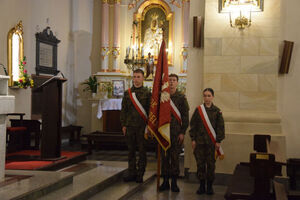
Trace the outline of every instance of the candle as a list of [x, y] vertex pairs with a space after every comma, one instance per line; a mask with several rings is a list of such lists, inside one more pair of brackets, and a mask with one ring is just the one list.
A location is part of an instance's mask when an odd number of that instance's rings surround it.
[[130, 47], [127, 47], [126, 50], [126, 57], [130, 56], [129, 55]]
[[144, 57], [144, 47], [142, 47], [141, 52], [141, 56]]
[[131, 34], [130, 41], [130, 47], [132, 44], [132, 36]]
[[132, 50], [132, 57], [134, 60], [134, 47]]

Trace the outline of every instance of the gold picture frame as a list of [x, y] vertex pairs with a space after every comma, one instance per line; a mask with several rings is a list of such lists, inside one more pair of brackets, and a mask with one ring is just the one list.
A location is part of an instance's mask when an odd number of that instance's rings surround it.
[[232, 0], [218, 0], [219, 2], [219, 13], [228, 12], [227, 7], [230, 4], [237, 5], [237, 6], [241, 5], [254, 4], [256, 5], [252, 11], [252, 12], [256, 12], [258, 11], [260, 12], [264, 10], [264, 0], [250, 0], [246, 1]]
[[[9, 86], [13, 86], [14, 81], [13, 78], [13, 63], [16, 65], [17, 65], [17, 69], [19, 69], [18, 67], [20, 63], [24, 56], [24, 49], [23, 32], [23, 28], [22, 21], [20, 21], [17, 25], [9, 30], [7, 37], [7, 55], [8, 73], [10, 78], [8, 84]], [[13, 37], [15, 34], [18, 38], [19, 44], [18, 49], [19, 47], [18, 58], [19, 58], [17, 63], [16, 63], [12, 61], [15, 56], [13, 54]]]
[[[174, 14], [171, 10], [170, 6], [166, 2], [159, 0], [149, 0], [143, 2], [139, 7], [137, 11], [134, 15], [134, 19], [138, 22], [137, 33], [133, 33], [138, 35], [138, 46], [141, 46], [145, 37], [146, 31], [148, 29], [152, 29], [151, 24], [154, 19], [157, 20], [156, 25], [160, 30], [164, 28], [164, 33], [163, 37], [166, 43], [166, 47], [168, 50], [168, 65], [173, 67], [173, 58], [174, 52], [173, 43], [174, 45], [173, 38], [173, 26]], [[155, 61], [155, 65], [157, 62], [157, 58], [159, 51], [154, 55]], [[147, 52], [145, 52], [145, 56], [148, 56]], [[159, 47], [160, 49], [160, 44]]]

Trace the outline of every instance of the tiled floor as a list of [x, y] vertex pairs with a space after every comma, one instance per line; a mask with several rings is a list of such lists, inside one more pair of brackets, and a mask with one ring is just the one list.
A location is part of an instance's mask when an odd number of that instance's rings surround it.
[[[155, 179], [149, 183], [144, 185], [141, 190], [129, 198], [133, 200], [157, 200], [174, 199], [178, 199], [178, 200], [182, 199], [195, 200], [199, 199], [208, 200], [219, 200], [224, 199], [224, 195], [227, 188], [226, 186], [216, 185], [214, 186], [215, 194], [211, 196], [207, 195], [196, 195], [196, 191], [200, 185], [196, 183], [189, 183], [185, 182], [183, 178], [178, 180], [178, 184], [181, 190], [182, 191], [178, 193], [174, 193], [170, 191], [158, 192], [157, 194], [156, 187], [156, 179]], [[93, 151], [93, 154], [88, 157], [89, 160], [105, 160], [112, 161], [110, 160], [119, 161], [127, 161], [127, 151], [110, 151], [101, 150], [97, 151]], [[148, 165], [148, 169], [156, 169], [156, 158], [154, 152], [147, 152]], [[183, 177], [183, 159], [181, 159], [181, 163], [180, 167], [181, 174]]]
[[145, 185], [142, 189], [128, 199], [133, 200], [184, 200], [182, 199], [191, 200], [223, 200], [227, 187], [218, 185], [214, 186], [214, 188], [215, 194], [213, 195], [200, 195], [196, 194], [196, 190], [198, 189], [199, 185], [194, 183], [188, 183], [181, 179], [178, 180], [178, 185], [181, 191], [178, 193], [170, 192], [172, 191], [157, 192], [156, 187], [156, 179], [150, 183]]

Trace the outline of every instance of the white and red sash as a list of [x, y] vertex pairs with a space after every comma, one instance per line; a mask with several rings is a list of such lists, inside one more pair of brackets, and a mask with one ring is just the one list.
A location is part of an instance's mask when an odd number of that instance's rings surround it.
[[[204, 104], [201, 105], [197, 107], [201, 118], [203, 122], [205, 128], [213, 143], [216, 144], [216, 134], [214, 128], [212, 126], [205, 109]], [[220, 145], [220, 147], [217, 151], [218, 156], [220, 156], [224, 157], [224, 153], [222, 148]]]
[[171, 112], [180, 124], [181, 126], [182, 124], [181, 114], [176, 106], [172, 100], [170, 98]]
[[138, 112], [145, 122], [147, 125], [147, 121], [148, 117], [147, 114], [145, 110], [141, 104], [138, 100], [134, 92], [133, 94], [131, 91], [131, 88], [128, 89], [129, 96], [134, 106]]

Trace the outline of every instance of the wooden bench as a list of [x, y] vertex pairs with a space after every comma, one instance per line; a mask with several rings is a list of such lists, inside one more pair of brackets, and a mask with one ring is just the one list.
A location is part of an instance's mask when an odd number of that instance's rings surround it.
[[69, 141], [71, 145], [76, 141], [78, 142], [80, 141], [81, 133], [81, 129], [83, 128], [82, 126], [72, 125], [72, 124], [61, 128], [61, 133], [64, 134], [66, 133], [69, 134]]
[[[95, 132], [91, 132], [93, 133], [83, 135], [83, 137], [86, 137], [88, 141], [88, 152], [91, 153], [94, 148], [106, 149], [110, 150], [115, 149], [124, 149], [128, 150], [127, 149], [126, 137], [124, 136], [122, 132], [101, 132], [97, 131]], [[147, 150], [152, 151], [156, 151], [156, 144], [157, 144], [155, 140], [149, 139], [148, 141]]]
[[[37, 120], [20, 120], [10, 119], [10, 120], [12, 127], [19, 127], [21, 126], [26, 127], [27, 130], [25, 131], [26, 133], [23, 138], [23, 143], [25, 144], [25, 148], [23, 149], [33, 149], [37, 150], [39, 149], [41, 133], [41, 122]], [[31, 133], [33, 133], [34, 137], [34, 146], [31, 146]]]

